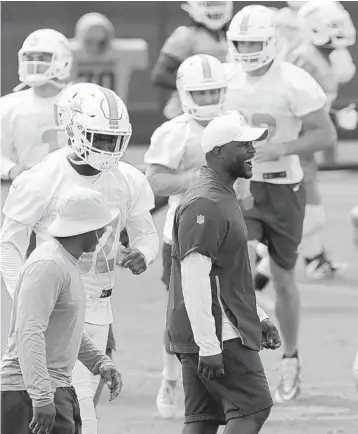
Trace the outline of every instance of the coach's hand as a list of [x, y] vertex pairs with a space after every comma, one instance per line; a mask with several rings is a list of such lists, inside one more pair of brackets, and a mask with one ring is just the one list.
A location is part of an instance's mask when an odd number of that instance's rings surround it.
[[121, 264], [124, 268], [129, 268], [134, 275], [138, 275], [142, 273], [147, 269], [146, 260], [144, 256], [138, 249], [134, 248], [125, 248], [120, 250], [123, 257]]
[[121, 392], [122, 386], [122, 382], [121, 375], [117, 369], [113, 365], [105, 364], [100, 369], [100, 374], [107, 386], [110, 391], [110, 397], [109, 401], [111, 401], [118, 397], [119, 393]]
[[222, 353], [211, 356], [199, 356], [199, 360], [198, 369], [201, 374], [208, 379], [217, 378], [225, 374], [224, 370], [223, 357]]
[[262, 321], [261, 322], [262, 331], [261, 344], [261, 348], [270, 349], [274, 350], [280, 347], [281, 345], [281, 341], [278, 329], [276, 327], [271, 321], [271, 320], [267, 318]]
[[33, 417], [29, 425], [29, 429], [35, 434], [50, 434], [54, 425], [56, 414], [56, 410], [54, 402], [53, 403], [40, 407], [33, 407]]

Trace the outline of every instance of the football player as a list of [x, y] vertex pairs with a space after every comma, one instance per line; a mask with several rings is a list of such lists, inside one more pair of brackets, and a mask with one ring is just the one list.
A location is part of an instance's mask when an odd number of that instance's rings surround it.
[[305, 206], [305, 192], [302, 184], [303, 171], [297, 154], [325, 149], [333, 144], [336, 139], [336, 131], [325, 108], [327, 98], [318, 84], [308, 73], [294, 65], [282, 61], [279, 55], [279, 39], [274, 12], [263, 6], [254, 5], [245, 7], [235, 15], [230, 24], [227, 34], [231, 62], [227, 65], [229, 78], [226, 103], [227, 109], [236, 109], [243, 113], [253, 126], [265, 126], [269, 128], [269, 135], [267, 140], [257, 144], [250, 190], [254, 200], [253, 206], [244, 212], [247, 225], [252, 266], [255, 266], [256, 247], [259, 240], [267, 243], [270, 259], [270, 265], [276, 296], [275, 310], [279, 321], [284, 343], [284, 351], [280, 380], [275, 392], [275, 401], [284, 401], [294, 399], [300, 392], [300, 366], [298, 350], [298, 335], [300, 311], [299, 295], [294, 276], [294, 269], [297, 258], [297, 250], [301, 240]]
[[134, 70], [146, 70], [148, 67], [148, 49], [146, 41], [142, 39], [123, 39], [115, 38], [115, 30], [113, 25], [108, 18], [101, 14], [97, 13], [89, 13], [82, 16], [78, 21], [75, 28], [75, 37], [70, 42], [74, 58], [74, 73], [76, 82], [85, 82], [94, 83], [112, 90], [119, 95], [126, 105], [127, 102], [130, 78]]
[[54, 121], [53, 113], [54, 103], [61, 89], [68, 84], [71, 72], [72, 58], [67, 38], [63, 34], [51, 29], [40, 29], [32, 33], [27, 37], [18, 53], [18, 70], [20, 83], [16, 90], [29, 86], [29, 89], [15, 92], [0, 98], [0, 111], [1, 127], [0, 131], [1, 143], [1, 179], [12, 181], [25, 170], [30, 168], [41, 160], [50, 152], [59, 149], [60, 144], [58, 128]]
[[[183, 195], [191, 184], [198, 168], [205, 163], [205, 156], [201, 147], [201, 137], [205, 126], [222, 110], [226, 91], [226, 77], [224, 67], [218, 59], [208, 55], [200, 54], [187, 58], [179, 67], [176, 81], [182, 109], [184, 113], [161, 125], [152, 135], [149, 148], [143, 161], [148, 164], [147, 176], [155, 194], [169, 197], [169, 205], [163, 231], [163, 269], [162, 280], [168, 290], [171, 267], [172, 231], [175, 211]], [[167, 338], [165, 335], [163, 351], [164, 368], [162, 374], [162, 382], [158, 393], [156, 402], [159, 413], [164, 419], [174, 417], [176, 409], [176, 384], [180, 374], [180, 365], [175, 355], [170, 352]]]
[[[351, 212], [351, 216], [353, 227], [353, 237], [354, 243], [357, 249], [358, 249], [358, 206], [355, 206]], [[353, 366], [353, 372], [355, 379], [355, 383], [358, 391], [358, 350], [356, 356]]]
[[[120, 98], [112, 91], [93, 84], [79, 84], [68, 87], [60, 94], [56, 112], [59, 125], [65, 127], [69, 146], [51, 154], [38, 164], [15, 179], [11, 187], [3, 210], [5, 218], [1, 231], [1, 270], [8, 292], [13, 295], [15, 282], [23, 261], [31, 231], [36, 233], [38, 243], [49, 237], [46, 230], [56, 216], [58, 196], [75, 185], [91, 188], [102, 193], [111, 207], [119, 210], [119, 216], [112, 223], [98, 245], [95, 252], [82, 255], [79, 263], [87, 295], [86, 330], [95, 344], [105, 352], [109, 328], [113, 318], [110, 300], [115, 283], [115, 268], [116, 262], [129, 269], [135, 275], [142, 274], [157, 256], [159, 245], [158, 234], [150, 214], [154, 201], [153, 193], [144, 174], [120, 160], [126, 149], [132, 132], [126, 107]], [[100, 378], [90, 376], [81, 363], [77, 363], [73, 373], [73, 381], [80, 403], [84, 434], [97, 433], [97, 422], [93, 399]], [[129, 248], [121, 249], [119, 234], [125, 225], [129, 238]]]
[[176, 75], [179, 65], [187, 58], [196, 54], [208, 54], [217, 58], [222, 62], [226, 60], [227, 52], [227, 45], [225, 31], [228, 23], [232, 17], [233, 5], [233, 1], [187, 1], [180, 7], [188, 13], [192, 21], [189, 26], [180, 26], [172, 33], [163, 46], [158, 59], [152, 73], [152, 84], [173, 92], [164, 110], [164, 114], [167, 120], [182, 114], [181, 102], [176, 89]]
[[[328, 97], [326, 108], [329, 111], [333, 102], [337, 97], [339, 85], [348, 81], [354, 76], [355, 67], [347, 48], [355, 43], [355, 29], [348, 13], [339, 2], [331, 1], [313, 0], [304, 3], [298, 12], [296, 20], [292, 13], [290, 23], [296, 23], [293, 27], [285, 18], [285, 9], [278, 12], [278, 21], [283, 38], [291, 41], [298, 40], [294, 36], [295, 32], [289, 32], [288, 29], [294, 27], [297, 33], [305, 36], [298, 45], [287, 44], [291, 49], [286, 52], [286, 60], [304, 69], [318, 82]], [[313, 152], [300, 155], [301, 162], [304, 172], [304, 178], [306, 193], [306, 209], [300, 253], [304, 257], [306, 276], [315, 279], [319, 279], [335, 275], [337, 271], [343, 268], [343, 264], [333, 263], [327, 256], [321, 238], [321, 234], [326, 218], [321, 196], [319, 191], [317, 177], [317, 163]], [[262, 290], [269, 280], [269, 263], [267, 255], [259, 264], [255, 278], [256, 289]], [[335, 112], [339, 124], [349, 129], [354, 129], [356, 124], [356, 113], [354, 109], [346, 108]], [[353, 116], [353, 124], [349, 124], [349, 118]]]

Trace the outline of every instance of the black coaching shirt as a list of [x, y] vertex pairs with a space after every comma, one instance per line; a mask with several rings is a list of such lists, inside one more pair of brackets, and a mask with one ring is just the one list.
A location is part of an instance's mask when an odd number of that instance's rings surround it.
[[212, 313], [214, 317], [217, 337], [222, 345], [222, 309], [237, 330], [245, 346], [256, 351], [260, 351], [261, 327], [256, 308], [256, 300], [247, 247], [247, 229], [233, 189], [226, 186], [220, 174], [214, 170], [204, 166], [194, 185], [188, 190], [176, 211], [174, 221], [173, 234], [172, 265], [167, 316], [167, 331], [169, 335], [171, 349], [178, 353], [198, 353], [200, 348], [196, 345], [184, 301], [181, 282], [181, 261], [193, 251], [208, 257], [212, 260], [212, 266], [210, 274], [210, 283], [212, 294]]

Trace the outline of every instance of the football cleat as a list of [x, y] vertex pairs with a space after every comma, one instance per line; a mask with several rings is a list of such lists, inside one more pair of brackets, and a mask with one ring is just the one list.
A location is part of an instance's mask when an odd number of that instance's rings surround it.
[[277, 386], [274, 391], [273, 398], [276, 403], [281, 403], [292, 400], [298, 397], [300, 393], [301, 373], [301, 368], [299, 359], [296, 356], [291, 358], [283, 358], [281, 364], [281, 373], [279, 382]]
[[164, 419], [171, 419], [175, 416], [177, 408], [177, 404], [176, 387], [175, 382], [169, 381], [162, 379], [161, 387], [158, 392], [156, 400], [156, 404], [160, 417]]

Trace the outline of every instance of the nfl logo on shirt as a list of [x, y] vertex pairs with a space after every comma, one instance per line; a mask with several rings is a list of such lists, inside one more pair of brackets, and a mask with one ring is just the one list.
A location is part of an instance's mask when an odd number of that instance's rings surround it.
[[197, 224], [201, 225], [202, 224], [204, 223], [205, 219], [206, 218], [202, 215], [197, 215]]

